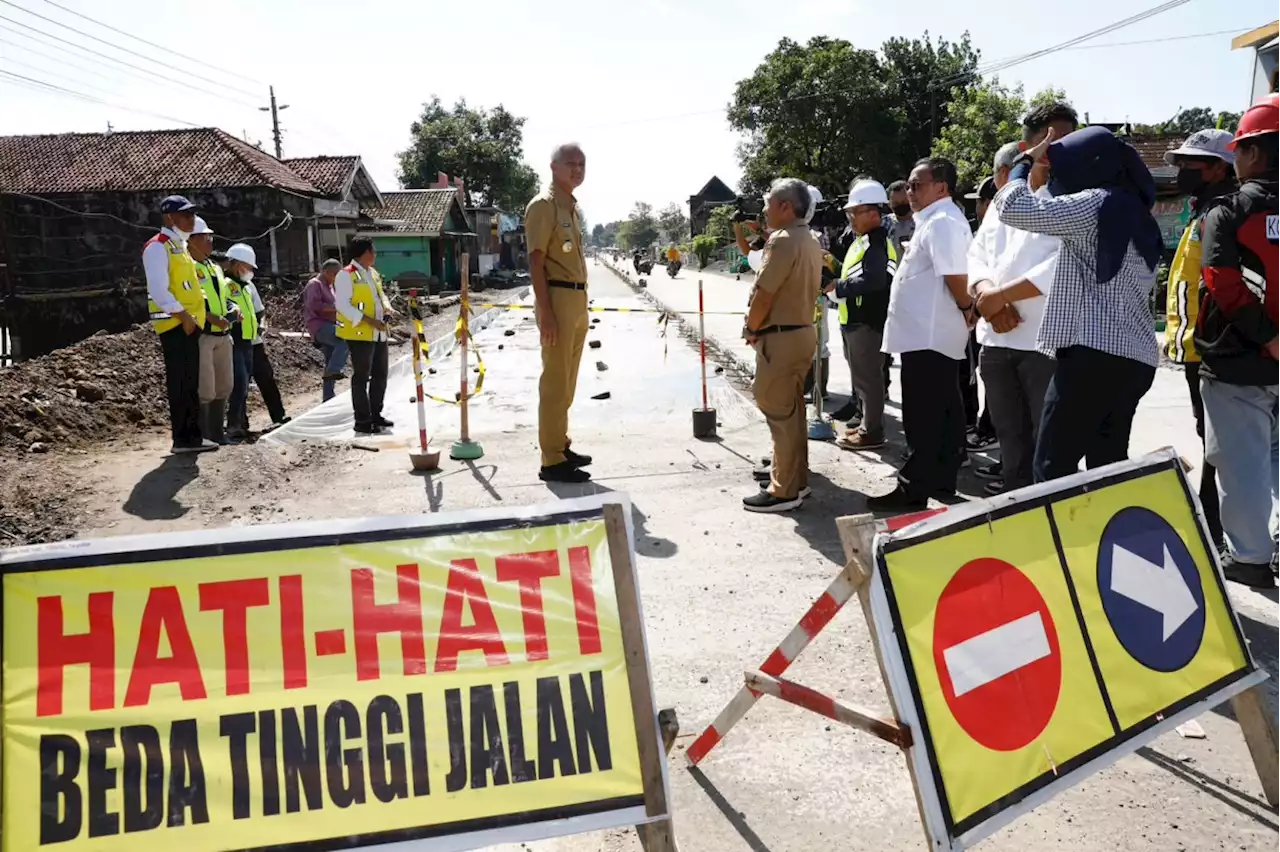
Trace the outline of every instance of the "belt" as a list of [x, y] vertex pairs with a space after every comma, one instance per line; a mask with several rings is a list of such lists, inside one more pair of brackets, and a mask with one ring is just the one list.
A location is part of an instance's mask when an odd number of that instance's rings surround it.
[[584, 283], [579, 283], [555, 280], [550, 280], [547, 282], [549, 287], [566, 289], [580, 291], [585, 291], [587, 285]]
[[804, 329], [813, 327], [809, 325], [773, 325], [752, 331], [748, 330], [751, 335], [758, 337], [780, 332], [786, 332]]

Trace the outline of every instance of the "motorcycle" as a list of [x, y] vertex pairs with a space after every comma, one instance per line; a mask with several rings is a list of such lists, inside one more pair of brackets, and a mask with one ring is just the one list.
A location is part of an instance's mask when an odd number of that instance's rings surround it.
[[680, 261], [677, 260], [668, 262], [667, 267], [667, 274], [672, 278], [676, 277], [682, 265]]

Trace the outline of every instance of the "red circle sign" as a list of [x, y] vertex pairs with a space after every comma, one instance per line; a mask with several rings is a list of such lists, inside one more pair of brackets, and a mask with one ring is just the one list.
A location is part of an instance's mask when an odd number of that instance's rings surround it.
[[1012, 564], [990, 557], [975, 559], [965, 564], [945, 586], [936, 608], [933, 643], [934, 661], [946, 701], [957, 722], [976, 742], [995, 751], [1012, 751], [1030, 744], [1046, 727], [1053, 714], [1061, 689], [1062, 662], [1057, 634], [1048, 606], [1031, 580]]

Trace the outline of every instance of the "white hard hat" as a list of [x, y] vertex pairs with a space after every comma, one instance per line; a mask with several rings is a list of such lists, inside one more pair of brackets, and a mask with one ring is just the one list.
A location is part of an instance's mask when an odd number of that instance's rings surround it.
[[847, 203], [843, 209], [849, 210], [857, 206], [870, 205], [885, 205], [889, 203], [887, 193], [883, 185], [877, 181], [869, 179], [855, 181], [851, 187]]
[[243, 243], [238, 243], [233, 245], [227, 250], [226, 255], [229, 260], [243, 262], [255, 269], [257, 268], [256, 259], [256, 254], [253, 248], [247, 244]]
[[807, 224], [811, 222], [815, 214], [817, 205], [823, 200], [821, 192], [814, 186], [808, 184], [808, 189], [810, 196], [810, 204], [806, 215], [803, 221]]
[[196, 235], [207, 234], [212, 236], [215, 232], [210, 228], [202, 217], [196, 216], [192, 233], [192, 235]]

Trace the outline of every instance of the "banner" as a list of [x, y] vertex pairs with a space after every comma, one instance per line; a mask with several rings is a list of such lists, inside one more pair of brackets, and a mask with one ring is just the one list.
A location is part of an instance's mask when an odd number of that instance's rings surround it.
[[872, 599], [875, 626], [891, 690], [915, 741], [911, 754], [929, 832], [939, 849], [964, 849], [1048, 798], [1180, 724], [1263, 680], [1240, 631], [1199, 511], [1176, 457], [1171, 452], [1025, 488], [988, 501], [954, 507], [893, 533], [876, 535]]
[[349, 848], [423, 838], [414, 849], [458, 849], [647, 822], [637, 730], [633, 709], [622, 623], [640, 614], [621, 610], [600, 498], [524, 510], [297, 524], [68, 543], [3, 552], [3, 850], [259, 849]]

